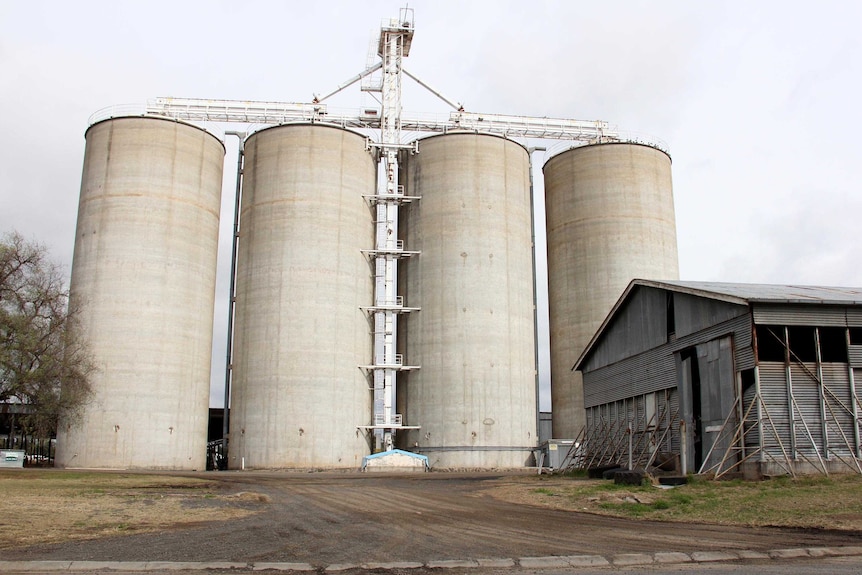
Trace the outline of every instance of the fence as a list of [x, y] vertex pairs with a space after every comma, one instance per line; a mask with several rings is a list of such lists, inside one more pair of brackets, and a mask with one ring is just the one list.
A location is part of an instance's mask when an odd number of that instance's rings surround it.
[[226, 454], [227, 446], [225, 440], [221, 439], [218, 440], [207, 442], [207, 451], [206, 468], [208, 471], [217, 470], [223, 470], [227, 469], [227, 463]]
[[37, 466], [52, 467], [54, 463], [56, 440], [52, 438], [44, 439], [35, 438], [28, 436], [17, 436], [10, 437], [4, 435], [0, 437], [0, 449], [9, 450], [20, 450], [25, 452], [25, 466]]

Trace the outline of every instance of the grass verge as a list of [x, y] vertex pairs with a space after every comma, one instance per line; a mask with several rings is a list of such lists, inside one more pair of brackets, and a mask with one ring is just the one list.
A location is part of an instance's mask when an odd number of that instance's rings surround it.
[[627, 518], [751, 526], [779, 526], [862, 531], [862, 475], [837, 475], [829, 477], [780, 478], [758, 482], [695, 480], [685, 485], [669, 489], [651, 485], [635, 486], [616, 485], [611, 481], [559, 476], [523, 476], [502, 481], [494, 490], [494, 495], [509, 501]]
[[123, 534], [159, 531], [217, 520], [239, 518], [259, 511], [266, 502], [265, 496], [245, 493], [226, 494], [214, 483], [199, 478], [123, 473], [75, 472], [56, 470], [0, 470], [0, 549], [73, 540], [90, 539]]

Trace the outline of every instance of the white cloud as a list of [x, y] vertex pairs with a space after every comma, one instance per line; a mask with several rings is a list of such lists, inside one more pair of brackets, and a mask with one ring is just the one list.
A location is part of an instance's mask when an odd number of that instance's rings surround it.
[[[862, 40], [857, 32], [862, 6], [848, 2], [636, 1], [585, 2], [519, 1], [469, 2], [414, 0], [416, 33], [407, 69], [449, 97], [476, 111], [607, 120], [623, 129], [649, 133], [670, 143], [673, 163], [681, 274], [684, 279], [862, 285], [855, 237], [859, 198], [862, 117], [856, 105], [862, 86]], [[102, 107], [167, 95], [212, 98], [306, 101], [333, 88], [365, 67], [368, 43], [382, 19], [396, 16], [401, 4], [388, 0], [311, 2], [152, 1], [145, 3], [82, 0], [78, 2], [19, 2], [0, 5], [0, 96], [5, 128], [0, 148], [0, 230], [14, 229], [45, 242], [66, 264], [70, 265], [87, 117]], [[403, 106], [410, 111], [447, 112], [447, 106], [408, 81]], [[226, 226], [232, 219], [233, 167], [230, 156], [226, 165]], [[230, 242], [223, 234], [219, 294], [223, 307]], [[364, 98], [354, 89], [332, 99], [331, 106], [360, 107]], [[223, 343], [214, 354], [214, 398], [223, 384]], [[215, 311], [222, 332], [227, 311]]]

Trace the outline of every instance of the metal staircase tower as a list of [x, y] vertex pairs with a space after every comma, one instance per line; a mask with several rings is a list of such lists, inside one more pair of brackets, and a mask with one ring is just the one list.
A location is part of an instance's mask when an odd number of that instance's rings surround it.
[[374, 393], [372, 430], [375, 438], [375, 450], [389, 451], [394, 448], [395, 433], [403, 426], [402, 415], [395, 413], [397, 372], [418, 367], [405, 365], [397, 350], [398, 314], [412, 309], [403, 307], [403, 300], [398, 294], [398, 260], [416, 252], [405, 252], [403, 244], [398, 238], [398, 216], [401, 203], [415, 199], [406, 197], [399, 182], [398, 154], [401, 149], [415, 147], [401, 144], [402, 59], [408, 56], [413, 36], [413, 9], [402, 8], [398, 19], [382, 23], [377, 52], [382, 61], [382, 80], [378, 86], [366, 87], [366, 91], [379, 91], [381, 95], [380, 142], [368, 142], [377, 153], [382, 168], [378, 194], [369, 198], [375, 214], [375, 247], [367, 253], [371, 258], [374, 268], [374, 306], [367, 309], [373, 315], [373, 364], [366, 367], [372, 376]]
[[[240, 123], [248, 133], [253, 126], [299, 123], [316, 123], [367, 132], [379, 130], [379, 142], [368, 137], [367, 148], [379, 162], [377, 192], [364, 197], [371, 208], [375, 223], [375, 244], [363, 252], [374, 270], [374, 301], [363, 307], [373, 325], [373, 348], [370, 365], [359, 366], [368, 376], [373, 395], [373, 411], [370, 424], [357, 422], [356, 428], [370, 432], [374, 438], [373, 451], [389, 451], [394, 447], [396, 432], [420, 427], [404, 425], [401, 414], [396, 413], [397, 373], [420, 368], [406, 363], [397, 350], [398, 315], [420, 309], [407, 307], [398, 292], [398, 261], [419, 253], [406, 250], [398, 235], [400, 205], [420, 198], [405, 195], [403, 186], [399, 184], [399, 152], [418, 152], [418, 140], [408, 144], [401, 143], [402, 130], [429, 134], [462, 131], [499, 135], [508, 138], [526, 140], [531, 139], [589, 143], [614, 142], [642, 143], [666, 151], [664, 144], [655, 140], [621, 134], [606, 122], [558, 118], [517, 116], [466, 111], [461, 104], [450, 101], [404, 68], [403, 59], [409, 55], [414, 31], [413, 9], [402, 8], [397, 19], [383, 20], [372, 64], [325, 95], [315, 96], [311, 102], [242, 101], [164, 97], [149, 101], [144, 108], [120, 106], [100, 110], [90, 118], [90, 123], [117, 116], [143, 115], [191, 122]], [[402, 114], [402, 80], [406, 76], [453, 108], [446, 116]], [[373, 109], [351, 110], [329, 110], [323, 102], [361, 80], [363, 91], [379, 95], [380, 113]], [[230, 381], [232, 362], [228, 356], [226, 381]]]

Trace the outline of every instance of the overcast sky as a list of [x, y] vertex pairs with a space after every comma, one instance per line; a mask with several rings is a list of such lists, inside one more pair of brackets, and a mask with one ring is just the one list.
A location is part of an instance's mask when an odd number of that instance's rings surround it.
[[[668, 143], [672, 156], [681, 279], [698, 280], [862, 286], [862, 242], [858, 241], [862, 198], [862, 114], [859, 107], [862, 78], [862, 4], [853, 2], [747, 1], [469, 1], [413, 0], [416, 33], [406, 69], [470, 111], [608, 121], [622, 130], [649, 134]], [[112, 105], [144, 102], [158, 96], [303, 102], [327, 92], [366, 67], [368, 47], [383, 18], [396, 17], [404, 2], [378, 0], [313, 2], [279, 1], [49, 1], [0, 2], [0, 100], [3, 134], [0, 140], [0, 232], [15, 230], [47, 244], [55, 258], [70, 267], [86, 130], [90, 114]], [[219, 274], [213, 405], [221, 405], [227, 281]], [[405, 112], [447, 112], [447, 106], [407, 81], [404, 100]], [[355, 88], [334, 99], [331, 105], [356, 109], [369, 101]], [[232, 166], [227, 164], [225, 205], [232, 206]], [[543, 350], [543, 409], [548, 409], [546, 354]], [[222, 238], [222, 270], [229, 264], [229, 233]], [[221, 220], [229, 227], [233, 212], [230, 206]]]

